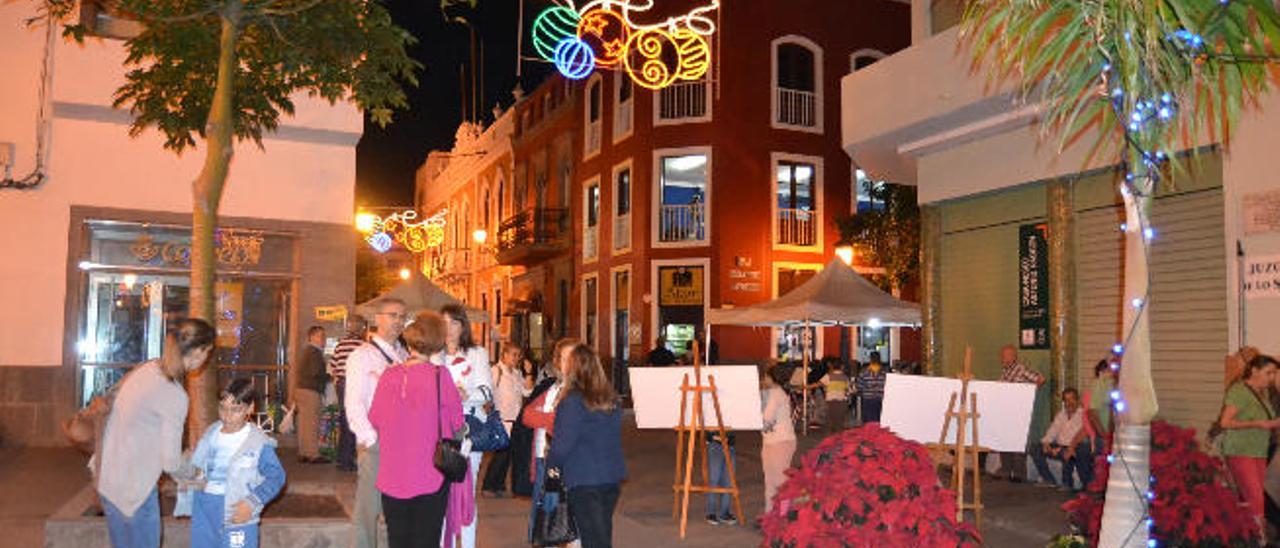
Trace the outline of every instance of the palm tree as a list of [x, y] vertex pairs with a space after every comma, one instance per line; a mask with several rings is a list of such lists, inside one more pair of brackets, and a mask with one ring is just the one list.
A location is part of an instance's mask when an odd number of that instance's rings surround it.
[[1069, 2], [1042, 0], [986, 0], [968, 4], [961, 33], [972, 50], [976, 64], [990, 65], [990, 78], [997, 83], [1014, 81], [1022, 98], [1043, 103], [1042, 129], [1060, 138], [1060, 147], [1082, 138], [1096, 138], [1093, 154], [1115, 154], [1125, 176], [1119, 187], [1126, 211], [1123, 334], [1116, 348], [1124, 353], [1115, 407], [1117, 424], [1099, 546], [1146, 547], [1149, 535], [1148, 507], [1150, 423], [1159, 408], [1151, 377], [1151, 348], [1146, 310], [1150, 290], [1149, 241], [1155, 234], [1149, 222], [1152, 198], [1167, 171], [1178, 166], [1167, 161], [1175, 151], [1194, 150], [1202, 134], [1224, 145], [1243, 105], [1272, 87], [1265, 62], [1276, 60], [1274, 45], [1280, 45], [1280, 16], [1270, 0], [1080, 0]]

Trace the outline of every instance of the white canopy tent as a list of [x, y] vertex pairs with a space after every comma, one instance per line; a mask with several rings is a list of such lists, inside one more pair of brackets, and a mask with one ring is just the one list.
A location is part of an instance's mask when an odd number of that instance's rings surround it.
[[786, 327], [802, 326], [806, 328], [802, 339], [804, 346], [802, 364], [806, 381], [804, 392], [804, 428], [808, 429], [808, 391], [807, 386], [810, 340], [808, 326], [913, 326], [921, 324], [921, 317], [918, 305], [901, 300], [879, 289], [838, 258], [834, 258], [824, 269], [812, 278], [779, 298], [760, 304], [739, 308], [709, 310], [707, 323], [715, 325]]
[[416, 269], [408, 280], [372, 299], [356, 306], [357, 313], [371, 319], [376, 313], [376, 303], [382, 298], [397, 298], [405, 302], [409, 318], [421, 311], [438, 311], [444, 306], [449, 304], [464, 306], [471, 322], [480, 323], [489, 323], [488, 313], [482, 310], [468, 307], [461, 301], [434, 284]]

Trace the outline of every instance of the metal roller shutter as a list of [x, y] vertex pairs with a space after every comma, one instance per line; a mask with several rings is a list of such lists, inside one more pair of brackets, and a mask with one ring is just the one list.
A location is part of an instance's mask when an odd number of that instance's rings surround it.
[[[1152, 261], [1154, 286], [1150, 304], [1153, 353], [1153, 374], [1160, 405], [1160, 418], [1203, 432], [1217, 416], [1222, 400], [1222, 359], [1228, 351], [1228, 330], [1222, 193], [1220, 188], [1156, 198], [1152, 221], [1156, 231]], [[1080, 212], [1077, 221], [1077, 296], [1080, 313], [1077, 324], [1081, 387], [1091, 384], [1093, 365], [1107, 353], [1120, 337], [1121, 280], [1123, 271], [1119, 225], [1123, 221], [1121, 209], [1114, 207]]]

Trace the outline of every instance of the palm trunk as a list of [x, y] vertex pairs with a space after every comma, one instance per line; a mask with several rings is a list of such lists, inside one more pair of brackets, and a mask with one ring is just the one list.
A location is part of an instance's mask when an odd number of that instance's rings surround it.
[[1154, 184], [1148, 179], [1142, 197], [1130, 192], [1124, 192], [1126, 215], [1123, 311], [1122, 331], [1125, 335], [1122, 363], [1118, 385], [1125, 407], [1116, 412], [1116, 430], [1112, 451], [1115, 460], [1111, 463], [1098, 546], [1143, 548], [1147, 546], [1149, 532], [1145, 522], [1150, 475], [1150, 424], [1158, 409], [1151, 373], [1151, 348], [1149, 328], [1149, 272], [1150, 248], [1144, 231], [1148, 226]]
[[[233, 153], [234, 113], [233, 109], [234, 77], [238, 62], [236, 52], [242, 6], [241, 0], [226, 0], [222, 21], [217, 81], [206, 126], [206, 156], [201, 172], [193, 184], [193, 211], [191, 255], [190, 316], [217, 324], [215, 301], [217, 261], [214, 238], [218, 223], [217, 216]], [[215, 420], [217, 411], [218, 373], [216, 359], [211, 359], [207, 367], [188, 377], [187, 387], [190, 399], [187, 435], [189, 445], [194, 445], [205, 428]]]

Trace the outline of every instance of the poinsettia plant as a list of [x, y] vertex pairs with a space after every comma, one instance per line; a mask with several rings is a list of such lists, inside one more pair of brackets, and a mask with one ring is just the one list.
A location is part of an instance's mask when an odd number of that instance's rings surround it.
[[788, 479], [780, 488], [773, 501], [772, 510], [760, 519], [766, 546], [781, 548], [817, 546], [895, 546], [950, 547], [975, 545], [978, 533], [969, 525], [956, 522], [956, 493], [941, 486], [927, 449], [921, 444], [901, 439], [877, 424], [870, 424], [829, 437], [803, 457], [801, 466], [788, 471]]
[[[1195, 430], [1172, 425], [1163, 421], [1152, 422], [1151, 485], [1155, 495], [1150, 510], [1152, 521], [1151, 537], [1161, 546], [1231, 547], [1257, 546], [1259, 533], [1249, 513], [1241, 511], [1237, 494], [1227, 483], [1222, 460], [1203, 451], [1195, 436]], [[1086, 491], [1063, 506], [1071, 523], [1086, 533], [1092, 546], [1097, 543], [1110, 467], [1106, 457], [1111, 448], [1109, 444], [1099, 456], [1095, 468], [1098, 472]]]

